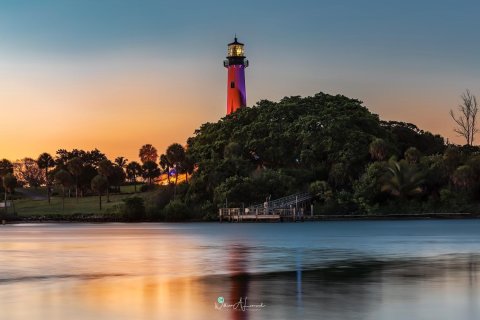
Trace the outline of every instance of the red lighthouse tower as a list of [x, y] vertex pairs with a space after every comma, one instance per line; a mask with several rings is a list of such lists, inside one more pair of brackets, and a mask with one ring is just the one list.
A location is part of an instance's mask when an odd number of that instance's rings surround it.
[[227, 93], [227, 115], [228, 115], [234, 112], [238, 109], [246, 106], [246, 97], [245, 74], [245, 69], [249, 64], [244, 55], [244, 44], [237, 41], [237, 37], [235, 37], [234, 42], [228, 44], [228, 49], [227, 60], [224, 60], [224, 65], [228, 70]]

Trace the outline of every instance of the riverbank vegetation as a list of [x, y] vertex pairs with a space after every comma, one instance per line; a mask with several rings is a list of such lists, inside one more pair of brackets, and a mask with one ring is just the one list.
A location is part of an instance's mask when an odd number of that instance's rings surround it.
[[[203, 124], [187, 142], [186, 147], [175, 142], [161, 156], [152, 144], [141, 146], [139, 154], [140, 162], [130, 161], [121, 156], [111, 161], [98, 150], [58, 150], [55, 155], [41, 154], [36, 160], [28, 158], [13, 164], [6, 160], [0, 161], [0, 176], [10, 184], [3, 188], [5, 199], [14, 200], [18, 216], [29, 217], [45, 214], [88, 214], [124, 220], [173, 221], [213, 219], [221, 206], [240, 207], [247, 206], [301, 191], [308, 191], [314, 195], [316, 214], [362, 214], [444, 212], [480, 212], [480, 148], [473, 146], [474, 130], [469, 125], [466, 146], [448, 144], [443, 137], [422, 130], [413, 124], [394, 121], [383, 121], [355, 99], [319, 93], [310, 97], [286, 97], [278, 102], [263, 100], [250, 108], [244, 108], [214, 123]], [[17, 189], [12, 188], [12, 176], [16, 178]], [[33, 193], [43, 187], [44, 193], [40, 196]], [[457, 124], [460, 118], [451, 113]], [[10, 201], [4, 201], [10, 211]], [[129, 193], [122, 190], [129, 185]]]

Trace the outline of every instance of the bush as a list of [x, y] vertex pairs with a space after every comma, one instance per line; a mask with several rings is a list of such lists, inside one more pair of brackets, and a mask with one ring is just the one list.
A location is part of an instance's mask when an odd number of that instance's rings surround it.
[[186, 204], [182, 201], [177, 199], [170, 202], [164, 209], [164, 213], [165, 221], [170, 221], [175, 222], [188, 220], [190, 216], [189, 210]]
[[145, 207], [143, 198], [139, 197], [130, 197], [132, 198], [127, 198], [123, 200], [124, 204], [125, 204], [124, 209], [124, 218], [129, 221], [137, 221], [141, 220], [145, 218]]
[[156, 187], [156, 185], [152, 184], [145, 184], [140, 186], [140, 192], [145, 192], [154, 190]]
[[147, 217], [152, 220], [160, 220], [164, 218], [161, 215], [162, 211], [168, 203], [172, 200], [173, 196], [173, 188], [170, 186], [159, 186], [158, 189], [151, 193], [146, 195], [145, 202], [147, 214]]

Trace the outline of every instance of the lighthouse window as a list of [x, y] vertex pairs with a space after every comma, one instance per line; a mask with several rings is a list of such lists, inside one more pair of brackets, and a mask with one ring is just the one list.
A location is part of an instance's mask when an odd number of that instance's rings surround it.
[[230, 85], [231, 88], [235, 88], [235, 83], [233, 80]]

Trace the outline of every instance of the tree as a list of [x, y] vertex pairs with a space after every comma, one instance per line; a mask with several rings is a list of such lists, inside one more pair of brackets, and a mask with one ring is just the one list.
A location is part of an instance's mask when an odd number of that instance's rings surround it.
[[137, 162], [135, 161], [131, 161], [126, 167], [126, 171], [127, 177], [134, 185], [134, 191], [136, 194], [137, 190], [137, 177], [141, 176], [142, 174], [142, 169], [141, 165]]
[[129, 198], [123, 199], [124, 205], [124, 218], [129, 221], [137, 221], [141, 220], [145, 218], [145, 210], [144, 199], [141, 197], [135, 196]]
[[83, 169], [83, 162], [79, 157], [75, 157], [67, 162], [67, 166], [68, 170], [73, 176], [75, 179], [75, 190], [76, 200], [78, 203], [78, 196], [79, 178], [82, 173]]
[[13, 165], [10, 161], [6, 159], [2, 159], [1, 161], [0, 159], [0, 177], [2, 177], [10, 173], [13, 173]]
[[192, 174], [193, 174], [195, 168], [195, 164], [193, 159], [192, 158], [188, 153], [187, 155], [186, 153], [185, 158], [181, 165], [182, 169], [182, 170], [185, 174], [185, 180], [187, 184], [188, 182], [188, 176]]
[[166, 156], [168, 160], [168, 162], [172, 164], [175, 170], [175, 180], [174, 199], [176, 196], [176, 190], [178, 179], [179, 172], [182, 168], [182, 164], [185, 160], [185, 151], [184, 147], [177, 143], [174, 143], [167, 148], [166, 152]]
[[147, 180], [150, 185], [154, 184], [153, 183], [153, 179], [154, 179], [160, 176], [161, 172], [156, 163], [152, 161], [148, 161], [143, 164], [142, 169], [142, 175], [145, 180]]
[[311, 183], [309, 187], [309, 192], [314, 196], [316, 200], [323, 202], [327, 202], [333, 198], [333, 193], [327, 181], [316, 181], [312, 183]]
[[383, 139], [377, 138], [370, 143], [369, 148], [369, 152], [373, 160], [381, 161], [385, 160], [388, 154], [388, 147], [386, 143]]
[[91, 182], [91, 186], [92, 190], [98, 193], [99, 197], [99, 209], [102, 210], [102, 195], [109, 187], [108, 179], [104, 176], [99, 174], [93, 178]]
[[475, 181], [474, 177], [474, 173], [472, 169], [469, 165], [462, 165], [457, 168], [454, 172], [452, 176], [452, 181], [455, 186], [460, 189], [468, 190], [473, 185]]
[[98, 173], [103, 176], [107, 178], [108, 185], [107, 192], [107, 202], [110, 202], [109, 194], [110, 180], [109, 180], [113, 173], [113, 165], [111, 161], [107, 159], [103, 159], [105, 160], [100, 161], [98, 167]]
[[109, 183], [113, 186], [120, 192], [120, 186], [125, 183], [126, 176], [125, 172], [120, 166], [116, 165], [114, 165], [112, 169], [112, 172], [109, 178]]
[[36, 188], [41, 185], [45, 183], [46, 178], [42, 169], [40, 169], [36, 161], [30, 158], [25, 158], [18, 162], [14, 165], [15, 169], [14, 171], [16, 176], [18, 180], [30, 187]]
[[170, 177], [170, 169], [171, 165], [168, 160], [165, 154], [162, 154], [160, 157], [160, 167], [162, 168], [163, 174], [164, 172], [167, 176], [168, 184], [171, 184]]
[[420, 152], [414, 147], [410, 147], [405, 151], [404, 156], [405, 160], [410, 164], [415, 164], [419, 163], [421, 156]]
[[403, 199], [419, 194], [422, 192], [421, 186], [424, 181], [423, 175], [416, 167], [409, 164], [405, 160], [398, 161], [390, 159], [387, 166], [381, 190], [385, 192], [389, 192], [390, 194]]
[[97, 149], [95, 147], [95, 149], [85, 153], [83, 157], [81, 157], [84, 161], [85, 166], [86, 165], [91, 165], [94, 167], [98, 167], [99, 163], [103, 160], [107, 159], [106, 155]]
[[157, 162], [158, 158], [158, 156], [157, 149], [150, 144], [145, 144], [140, 148], [139, 152], [139, 156], [142, 163], [144, 164], [148, 161]]
[[117, 157], [116, 157], [114, 161], [116, 165], [118, 165], [121, 169], [122, 167], [122, 169], [126, 167], [128, 161], [129, 160], [124, 157], [121, 156]]
[[4, 188], [5, 194], [5, 213], [7, 213], [7, 188], [5, 188], [5, 179], [9, 174], [13, 174], [13, 165], [10, 161], [6, 159], [2, 159], [1, 161], [0, 159], [0, 178], [1, 178], [3, 182], [2, 184]]
[[[15, 176], [11, 173], [7, 173], [7, 174], [3, 176], [3, 186], [5, 193], [5, 204], [4, 202], [5, 208], [5, 213], [7, 213], [7, 192], [11, 194], [13, 193], [15, 188], [17, 184], [17, 180]], [[13, 209], [15, 214], [15, 208], [13, 204], [13, 198], [11, 198], [12, 204]]]
[[454, 128], [454, 131], [465, 139], [467, 145], [473, 145], [473, 143], [475, 136], [478, 131], [476, 119], [478, 112], [478, 106], [476, 96], [474, 95], [467, 89], [461, 96], [462, 103], [457, 107], [458, 111], [458, 116], [456, 116], [453, 110], [450, 110], [450, 115], [456, 124], [456, 128]]
[[62, 188], [62, 211], [64, 211], [65, 205], [65, 189], [71, 186], [73, 182], [73, 179], [71, 175], [67, 170], [62, 169], [55, 173], [55, 177], [54, 179], [56, 184], [60, 185]]
[[55, 166], [55, 162], [51, 155], [45, 152], [45, 153], [40, 154], [40, 155], [37, 160], [37, 163], [40, 169], [44, 169], [45, 171], [45, 177], [47, 192], [47, 196], [48, 202], [50, 205], [50, 198], [51, 192], [50, 190], [51, 182], [48, 172], [49, 168], [51, 168]]

